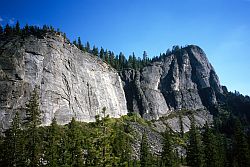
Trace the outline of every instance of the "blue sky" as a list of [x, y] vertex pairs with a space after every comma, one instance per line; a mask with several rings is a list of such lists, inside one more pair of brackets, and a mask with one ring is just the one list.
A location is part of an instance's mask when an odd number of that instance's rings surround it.
[[204, 50], [219, 76], [222, 85], [226, 85], [230, 91], [238, 90], [240, 93], [250, 95], [250, 0], [74, 0], [69, 1], [63, 0], [58, 1], [46, 0], [13, 0], [9, 1], [5, 0], [1, 0], [0, 11], [0, 24], [5, 25], [7, 22], [12, 24], [18, 19], [23, 26], [25, 23], [41, 26], [44, 24], [52, 25], [57, 28], [66, 33], [68, 37], [72, 40], [80, 36], [83, 42], [88, 41], [92, 44], [112, 50], [117, 54], [121, 51], [127, 55], [133, 52], [140, 57], [145, 49], [149, 56], [153, 56], [158, 55], [174, 45], [181, 45], [194, 44], [198, 45]]

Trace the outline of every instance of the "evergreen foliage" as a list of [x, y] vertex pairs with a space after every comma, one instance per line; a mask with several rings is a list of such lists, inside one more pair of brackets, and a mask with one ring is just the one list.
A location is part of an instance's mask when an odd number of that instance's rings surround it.
[[11, 35], [13, 31], [12, 30], [12, 29], [9, 25], [8, 23], [5, 27], [4, 31], [5, 35]]
[[20, 25], [19, 21], [17, 21], [15, 27], [15, 33], [19, 35], [21, 32]]
[[84, 48], [81, 41], [80, 37], [78, 37], [78, 43], [77, 45], [75, 41], [75, 43], [80, 50], [83, 50]]
[[99, 54], [99, 53], [97, 46], [96, 48], [94, 44], [93, 48], [92, 53], [94, 56], [98, 56]]
[[3, 32], [3, 28], [0, 24], [0, 36]]
[[63, 165], [64, 164], [60, 163], [60, 151], [59, 151], [61, 148], [60, 142], [62, 139], [61, 135], [61, 131], [60, 127], [57, 123], [56, 119], [54, 117], [51, 124], [51, 127], [50, 125], [45, 133], [45, 140], [43, 143], [44, 147], [43, 149], [45, 153], [44, 158], [45, 159], [47, 160], [47, 165], [45, 166], [54, 167], [55, 167], [59, 165], [59, 164]]
[[21, 124], [20, 120], [19, 115], [20, 114], [16, 113], [14, 118], [9, 129], [5, 131], [5, 139], [3, 143], [3, 147], [4, 146], [2, 151], [4, 152], [3, 166], [9, 167], [16, 166], [24, 166], [24, 149], [23, 132], [21, 129]]
[[[81, 50], [85, 52], [91, 53], [93, 55], [98, 57], [102, 60], [104, 61], [112, 67], [118, 70], [122, 70], [124, 69], [131, 68], [129, 69], [139, 70], [151, 63], [155, 61], [163, 59], [171, 54], [180, 50], [180, 47], [177, 45], [173, 47], [172, 51], [168, 50], [166, 53], [160, 54], [160, 57], [156, 56], [151, 59], [148, 56], [147, 52], [143, 51], [142, 55], [138, 57], [137, 58], [134, 52], [127, 59], [125, 55], [121, 52], [117, 55], [113, 52], [109, 50], [105, 50], [101, 47], [100, 51], [99, 48], [94, 45], [92, 49], [91, 46], [89, 42], [87, 41], [85, 45], [83, 45], [80, 37], [79, 36], [77, 40], [73, 40], [72, 43], [73, 44]], [[16, 25], [13, 27], [7, 24], [4, 28], [4, 30], [0, 25], [0, 35], [2, 34], [6, 36], [8, 36], [19, 35], [23, 37], [31, 35], [38, 36], [36, 37], [41, 38], [44, 36], [48, 33], [50, 33], [63, 36], [64, 40], [68, 42], [68, 40], [65, 33], [60, 32], [60, 30], [56, 29], [51, 26], [45, 25], [41, 28], [37, 26], [30, 26], [27, 24], [22, 28], [20, 27], [20, 23], [17, 21]]]
[[85, 51], [90, 53], [91, 51], [90, 46], [90, 42], [89, 44], [88, 40], [85, 46]]
[[205, 125], [205, 130], [203, 134], [204, 152], [204, 161], [205, 167], [215, 167], [219, 166], [220, 162], [218, 151], [219, 150], [216, 136], [213, 133], [211, 127], [210, 129], [207, 122]]
[[80, 127], [76, 121], [74, 117], [73, 117], [71, 121], [68, 126], [67, 132], [68, 152], [70, 156], [68, 164], [70, 164], [75, 167], [79, 167], [83, 166], [84, 162], [83, 147], [83, 137], [85, 137], [81, 135], [81, 132]]
[[243, 130], [241, 123], [239, 120], [240, 119], [236, 119], [234, 125], [233, 145], [233, 162], [234, 166], [241, 167], [248, 167], [250, 166], [249, 151], [249, 147], [244, 133]]
[[[148, 126], [142, 118], [136, 117], [136, 115], [126, 116], [120, 119], [112, 119], [106, 114], [106, 110], [104, 107], [101, 116], [96, 116], [96, 122], [88, 123], [83, 123], [77, 122], [73, 117], [69, 124], [64, 126], [57, 124], [56, 119], [53, 119], [51, 125], [47, 127], [39, 127], [38, 97], [35, 90], [27, 106], [27, 113], [29, 119], [25, 119], [24, 121], [20, 121], [18, 113], [13, 119], [10, 129], [6, 130], [4, 138], [0, 138], [0, 147], [2, 151], [0, 154], [0, 166], [46, 166], [50, 167], [61, 166], [67, 167], [72, 166], [94, 166], [110, 166], [125, 167], [136, 166], [140, 167], [147, 166], [153, 167], [164, 166], [177, 166], [181, 163], [177, 159], [181, 156], [175, 151], [176, 147], [181, 145], [180, 140], [187, 140], [187, 155], [186, 160], [188, 166], [216, 166], [220, 167], [225, 166], [248, 166], [249, 156], [248, 144], [246, 138], [245, 133], [239, 120], [235, 120], [233, 128], [234, 132], [230, 138], [226, 137], [214, 128], [210, 127], [206, 124], [203, 131], [201, 141], [200, 132], [192, 120], [191, 127], [188, 137], [186, 132], [183, 137], [178, 133], [167, 130], [162, 134], [163, 138], [163, 147], [160, 156], [156, 155], [152, 155], [146, 133], [142, 134], [140, 150], [140, 159], [134, 159], [131, 145], [134, 141], [133, 131], [130, 127], [131, 122], [137, 122], [141, 125]], [[185, 160], [181, 164], [186, 165]]]
[[187, 147], [187, 164], [190, 166], [198, 167], [202, 167], [203, 165], [203, 155], [202, 144], [200, 134], [195, 124], [194, 117], [192, 117], [191, 120], [191, 122], [189, 134], [189, 139]]
[[141, 167], [147, 167], [151, 166], [152, 161], [150, 153], [148, 139], [145, 133], [143, 133], [142, 136], [140, 150], [140, 163]]
[[[250, 119], [250, 97], [241, 95], [237, 92], [233, 93], [227, 92], [223, 103], [213, 110], [214, 118], [214, 126], [210, 127], [206, 124], [202, 132], [195, 125], [194, 117], [191, 117], [191, 124], [189, 133], [184, 133], [183, 120], [182, 115], [178, 115], [180, 124], [180, 133], [166, 130], [163, 136], [163, 151], [158, 155], [152, 155], [150, 151], [150, 144], [147, 138], [147, 134], [143, 133], [141, 140], [139, 160], [133, 157], [133, 150], [131, 145], [134, 144], [135, 138], [128, 122], [136, 122], [144, 126], [149, 126], [143, 118], [138, 118], [135, 114], [119, 119], [111, 119], [106, 113], [106, 108], [103, 108], [102, 114], [96, 116], [96, 122], [88, 123], [79, 123], [73, 117], [69, 124], [64, 126], [58, 125], [55, 118], [52, 121], [51, 125], [47, 127], [40, 127], [41, 123], [41, 113], [39, 107], [39, 102], [38, 89], [35, 88], [29, 101], [26, 107], [26, 118], [21, 122], [18, 113], [14, 116], [9, 129], [5, 131], [3, 136], [0, 134], [0, 166], [26, 166], [30, 167], [41, 166], [53, 167], [60, 166], [64, 167], [97, 166], [117, 166], [122, 167], [139, 166], [143, 167], [150, 166], [175, 166], [179, 165], [178, 158], [183, 158], [175, 149], [180, 148], [186, 152], [182, 164], [197, 167], [203, 166], [208, 167], [218, 166], [219, 167], [225, 166], [246, 167], [250, 166], [250, 155], [249, 151], [250, 141], [249, 125]], [[181, 46], [173, 46], [172, 50], [169, 49], [164, 53], [150, 59], [145, 50], [142, 55], [142, 59], [133, 53], [127, 58], [121, 51], [118, 56], [112, 51], [102, 48], [99, 49], [95, 46], [91, 47], [89, 42], [83, 45], [80, 37], [72, 43], [81, 50], [92, 54], [97, 59], [104, 61], [114, 68], [120, 71], [128, 68], [136, 70], [141, 70], [142, 68], [155, 61], [163, 60], [172, 54], [181, 54]], [[66, 33], [62, 34], [59, 29], [55, 30], [52, 26], [45, 25], [41, 28], [36, 26], [25, 25], [22, 29], [18, 21], [15, 26], [6, 25], [5, 27], [0, 27], [0, 38], [19, 36], [23, 38], [27, 36], [33, 35], [39, 38], [47, 34], [61, 35], [66, 41]], [[248, 141], [245, 135], [248, 134]]]
[[170, 130], [166, 129], [163, 135], [163, 146], [161, 156], [161, 166], [164, 167], [172, 167], [176, 166], [176, 164], [175, 160], [176, 160], [173, 149], [173, 143], [172, 139], [173, 139], [171, 135]]
[[38, 92], [37, 88], [35, 88], [32, 93], [31, 97], [27, 105], [26, 106], [26, 118], [24, 124], [26, 129], [25, 130], [25, 136], [24, 134], [25, 140], [25, 144], [26, 156], [25, 154], [27, 164], [25, 165], [32, 167], [39, 166], [41, 163], [41, 157], [42, 153], [41, 149], [42, 140], [40, 132], [40, 130], [38, 127], [41, 123], [41, 114], [39, 106], [39, 99]]
[[216, 154], [218, 157], [215, 157], [217, 162], [218, 163], [216, 163], [218, 167], [221, 167], [228, 166], [228, 162], [226, 152], [227, 154], [227, 140], [225, 136], [217, 131], [216, 131], [214, 135], [215, 135], [216, 145], [217, 149]]
[[114, 141], [112, 147], [113, 145], [113, 152], [115, 157], [119, 157], [118, 162], [117, 160], [117, 165], [121, 167], [125, 167], [130, 166], [132, 157], [131, 158], [132, 152], [132, 151], [131, 147], [127, 147], [131, 144], [132, 140], [131, 136], [126, 133], [126, 129], [130, 128], [125, 124], [124, 123], [120, 124], [116, 123], [116, 124], [114, 127], [113, 136], [114, 134]]
[[11, 26], [8, 24], [6, 24], [4, 28], [1, 25], [0, 28], [0, 35], [7, 37], [12, 36], [19, 36], [24, 37], [28, 36], [33, 35], [39, 38], [43, 37], [44, 36], [48, 33], [52, 34], [59, 35], [63, 36], [65, 41], [69, 41], [68, 40], [65, 33], [60, 32], [58, 28], [56, 32], [52, 26], [49, 26], [45, 25], [41, 28], [37, 26], [29, 26], [27, 23], [22, 29], [18, 20], [15, 25], [16, 26]]

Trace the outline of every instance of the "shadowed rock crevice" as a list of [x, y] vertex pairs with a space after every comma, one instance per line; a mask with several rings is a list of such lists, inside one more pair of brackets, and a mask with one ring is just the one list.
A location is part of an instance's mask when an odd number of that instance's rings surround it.
[[[128, 108], [137, 108], [133, 106], [137, 103], [141, 116], [147, 119], [156, 119], [162, 116], [166, 116], [177, 110], [185, 109], [190, 110], [209, 110], [215, 106], [224, 97], [218, 77], [210, 63], [209, 63], [205, 54], [202, 49], [195, 45], [191, 45], [174, 52], [163, 59], [153, 63], [143, 68], [140, 73], [140, 84], [134, 75], [130, 75], [132, 70], [127, 70], [123, 71], [121, 77], [124, 82], [124, 89], [128, 103], [127, 104]], [[131, 89], [133, 81], [135, 82], [137, 87]], [[140, 96], [135, 96], [135, 92], [139, 93]], [[132, 71], [135, 73], [139, 73], [139, 71]], [[139, 90], [144, 90], [141, 94]]]

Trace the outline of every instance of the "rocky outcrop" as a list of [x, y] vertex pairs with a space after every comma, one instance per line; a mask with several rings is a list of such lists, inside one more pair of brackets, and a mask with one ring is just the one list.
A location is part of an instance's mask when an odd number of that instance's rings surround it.
[[[81, 51], [71, 44], [60, 35], [48, 33], [38, 38], [31, 35], [25, 37], [19, 36], [0, 36], [0, 129], [7, 128], [15, 112], [19, 112], [24, 118], [25, 114], [25, 104], [29, 99], [32, 91], [36, 85], [39, 91], [43, 125], [49, 125], [54, 116], [60, 124], [68, 123], [74, 116], [77, 120], [87, 122], [94, 121], [97, 114], [101, 114], [102, 107], [107, 107], [106, 113], [113, 117], [117, 117], [127, 114], [127, 111], [136, 112], [148, 120], [156, 120], [163, 116], [168, 116], [183, 109], [196, 111], [194, 115], [198, 123], [202, 124], [208, 120], [212, 119], [208, 111], [219, 103], [223, 97], [223, 91], [226, 91], [221, 86], [218, 78], [212, 66], [208, 61], [204, 52], [197, 46], [191, 45], [176, 51], [150, 64], [139, 71], [128, 69], [122, 71], [118, 74], [115, 70], [98, 58], [88, 53]], [[173, 130], [178, 131], [180, 123], [179, 117], [172, 117], [166, 122], [156, 121], [155, 125], [159, 130], [165, 124], [171, 126]], [[189, 119], [187, 116], [183, 116], [184, 130], [188, 129]]]
[[95, 115], [100, 114], [103, 107], [107, 108], [106, 114], [108, 114], [112, 117], [119, 117], [127, 113], [126, 101], [121, 80], [117, 72], [105, 63], [93, 56], [87, 53], [81, 51], [67, 41], [60, 35], [54, 35], [48, 34], [40, 38], [32, 36], [23, 38], [19, 37], [1, 37], [0, 44], [0, 129], [5, 129], [9, 124], [10, 120], [17, 111], [24, 115], [25, 104], [30, 97], [31, 92], [36, 85], [39, 91], [40, 99], [40, 106], [42, 113], [42, 120], [44, 125], [50, 124], [54, 116], [57, 120], [61, 124], [68, 123], [74, 116], [77, 120], [87, 122], [94, 121]]
[[152, 63], [144, 68], [140, 71], [136, 71], [131, 69], [126, 70], [120, 73], [124, 86], [127, 102], [128, 110], [131, 111], [140, 113], [145, 119], [157, 119], [162, 116], [166, 116], [175, 111], [183, 109], [192, 110], [202, 110], [207, 111], [213, 106], [217, 105], [223, 95], [222, 87], [220, 85], [219, 80], [212, 65], [208, 61], [206, 56], [202, 49], [197, 46], [191, 45], [176, 51], [160, 60]]

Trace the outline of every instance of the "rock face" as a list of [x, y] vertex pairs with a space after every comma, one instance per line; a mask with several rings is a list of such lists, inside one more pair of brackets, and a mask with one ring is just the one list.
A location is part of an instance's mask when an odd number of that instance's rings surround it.
[[223, 91], [218, 78], [213, 67], [208, 61], [205, 54], [202, 49], [197, 46], [191, 45], [174, 52], [161, 60], [153, 63], [145, 67], [140, 71], [136, 71], [131, 69], [126, 70], [120, 73], [124, 86], [127, 102], [128, 110], [131, 111], [140, 113], [145, 119], [157, 119], [162, 116], [166, 116], [174, 111], [183, 109], [194, 110], [209, 110], [211, 107], [216, 105], [222, 96]]
[[[200, 124], [212, 119], [208, 111], [219, 103], [223, 96], [223, 91], [218, 78], [212, 66], [208, 61], [204, 52], [197, 46], [191, 45], [176, 51], [161, 59], [150, 64], [139, 71], [130, 69], [124, 70], [118, 74], [115, 70], [92, 55], [81, 51], [71, 44], [60, 35], [50, 34], [48, 33], [42, 37], [29, 36], [24, 38], [16, 36], [8, 37], [0, 37], [0, 129], [6, 129], [9, 125], [12, 118], [15, 112], [20, 112], [21, 115], [25, 116], [25, 103], [29, 100], [32, 90], [37, 86], [39, 91], [43, 125], [49, 125], [55, 116], [59, 124], [63, 124], [68, 123], [74, 116], [77, 120], [87, 122], [94, 121], [97, 114], [101, 114], [102, 107], [107, 107], [106, 113], [113, 117], [119, 117], [128, 113], [126, 111], [136, 112], [148, 120], [154, 119], [158, 119], [163, 116], [167, 116], [183, 109], [198, 111], [194, 115], [197, 121]], [[174, 130], [178, 131], [180, 123], [178, 118], [173, 118], [167, 122]], [[181, 122], [186, 123], [184, 128], [188, 129], [188, 123], [189, 119], [186, 115]], [[157, 122], [154, 126], [161, 128], [164, 122]]]
[[52, 35], [48, 34], [41, 38], [30, 36], [25, 38], [17, 37], [12, 37], [7, 39], [2, 37], [0, 40], [0, 129], [4, 129], [8, 127], [10, 121], [16, 111], [20, 112], [23, 116], [23, 111], [33, 89], [36, 85], [39, 91], [40, 99], [40, 106], [43, 116], [42, 120], [44, 125], [50, 124], [54, 116], [60, 124], [68, 123], [73, 116], [80, 121], [94, 121], [95, 115], [100, 114], [103, 107], [107, 108], [106, 113], [113, 117], [118, 117], [127, 114], [127, 110], [126, 101], [121, 79], [117, 72], [106, 64], [89, 54], [82, 52], [73, 45], [66, 41], [59, 35]]

